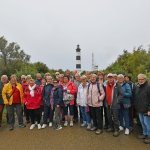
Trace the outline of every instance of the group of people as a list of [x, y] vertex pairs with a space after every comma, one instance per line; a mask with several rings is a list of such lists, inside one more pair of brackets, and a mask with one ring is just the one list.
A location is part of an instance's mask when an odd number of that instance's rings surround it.
[[17, 80], [16, 75], [11, 75], [9, 81], [7, 75], [2, 75], [0, 85], [0, 127], [2, 124], [2, 117], [4, 106], [6, 106], [7, 114], [7, 121], [10, 125], [10, 130], [14, 130], [15, 120], [15, 109], [17, 115], [19, 127], [24, 129], [25, 125], [23, 118], [25, 114], [26, 123], [31, 123], [30, 130], [34, 129], [36, 126], [40, 129], [53, 126], [57, 131], [67, 126], [73, 127], [74, 123], [78, 121], [80, 122], [80, 126], [90, 131], [93, 131], [97, 134], [102, 134], [104, 129], [108, 132], [112, 132], [114, 137], [118, 137], [123, 130], [125, 135], [129, 135], [135, 127], [134, 122], [134, 117], [138, 118], [142, 128], [142, 134], [138, 135], [140, 139], [144, 139], [144, 143], [150, 144], [150, 85], [149, 85], [145, 74], [139, 74], [137, 78], [138, 82], [135, 84], [131, 81], [131, 77], [120, 74], [118, 75], [110, 73], [108, 75], [101, 72], [94, 74], [88, 72], [82, 75], [76, 71], [72, 71], [66, 70], [65, 74], [55, 73], [55, 77], [53, 77], [47, 72], [42, 79], [42, 74], [38, 73], [37, 72], [35, 81], [30, 75], [21, 75], [21, 81]]

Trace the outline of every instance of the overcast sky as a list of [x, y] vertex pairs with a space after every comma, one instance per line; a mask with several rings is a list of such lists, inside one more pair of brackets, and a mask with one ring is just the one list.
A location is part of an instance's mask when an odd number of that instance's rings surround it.
[[114, 61], [115, 61], [119, 54], [122, 54], [123, 49], [128, 49], [130, 52], [136, 46], [143, 45], [147, 50], [150, 43], [150, 0], [0, 0], [0, 36], [4, 36], [10, 42], [17, 42], [25, 52], [31, 56], [31, 62], [40, 61], [48, 65], [49, 68], [60, 69], [75, 69], [75, 53], [76, 45], [79, 44], [82, 52], [82, 69], [91, 70], [92, 59], [91, 57], [93, 52], [95, 56], [95, 64], [99, 66], [99, 69], [104, 69]]

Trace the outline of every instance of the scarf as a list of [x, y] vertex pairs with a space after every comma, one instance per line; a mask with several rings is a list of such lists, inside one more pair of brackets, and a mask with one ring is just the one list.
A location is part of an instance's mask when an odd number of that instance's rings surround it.
[[50, 106], [53, 111], [54, 105], [54, 92], [56, 88], [57, 87], [53, 87], [50, 95]]
[[35, 85], [31, 87], [29, 84], [29, 88], [31, 97], [34, 97], [34, 90], [36, 86], [36, 83]]

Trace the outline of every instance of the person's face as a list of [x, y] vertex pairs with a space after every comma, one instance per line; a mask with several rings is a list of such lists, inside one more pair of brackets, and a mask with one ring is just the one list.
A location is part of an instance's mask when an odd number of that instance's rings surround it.
[[62, 82], [63, 82], [64, 78], [61, 76], [59, 76], [59, 81]]
[[17, 81], [16, 78], [11, 78], [10, 82], [12, 83], [10, 84], [16, 84]]
[[124, 78], [123, 77], [119, 77], [117, 78], [119, 83], [122, 84], [124, 82]]
[[87, 79], [82, 79], [82, 81], [81, 81], [83, 85], [85, 85], [87, 81], [85, 80]]
[[96, 82], [96, 77], [95, 76], [91, 76], [91, 82], [94, 83]]
[[44, 81], [43, 79], [41, 82], [42, 85], [45, 85], [46, 83], [45, 79]]
[[1, 80], [3, 84], [7, 83], [7, 77], [2, 77]]
[[58, 86], [58, 82], [56, 81], [53, 82], [54, 87], [57, 87]]
[[29, 83], [29, 84], [31, 87], [34, 86], [35, 83], [34, 80], [30, 80]]
[[68, 83], [69, 81], [67, 77], [64, 77], [64, 83]]
[[108, 77], [107, 79], [109, 83], [113, 83], [114, 82], [114, 78], [112, 77]]
[[142, 76], [138, 77], [138, 83], [141, 85], [145, 83], [146, 81], [147, 80], [143, 77]]
[[51, 78], [47, 78], [47, 84], [51, 84], [52, 83], [52, 79]]
[[125, 81], [128, 82], [130, 81], [128, 77], [125, 77]]
[[67, 77], [68, 76], [70, 76], [70, 71], [68, 69], [66, 72]]
[[80, 81], [80, 76], [78, 75], [75, 76], [76, 81]]
[[99, 75], [99, 80], [103, 80], [104, 79], [103, 75]]
[[37, 80], [41, 80], [42, 79], [41, 75], [37, 74], [39, 75], [36, 76]]

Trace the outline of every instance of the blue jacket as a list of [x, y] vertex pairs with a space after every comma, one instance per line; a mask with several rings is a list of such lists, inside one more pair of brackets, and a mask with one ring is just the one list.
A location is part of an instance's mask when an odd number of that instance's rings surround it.
[[131, 104], [132, 92], [130, 85], [128, 83], [124, 82], [122, 86], [123, 94], [124, 95], [121, 101], [122, 104], [129, 104], [130, 105]]
[[63, 106], [64, 105], [63, 100], [63, 90], [61, 86], [59, 85], [59, 86], [55, 88], [57, 89], [55, 89], [53, 94], [54, 102], [54, 106], [58, 105]]
[[37, 80], [36, 79], [35, 84], [40, 86], [41, 84], [41, 80]]
[[45, 106], [50, 106], [50, 96], [53, 86], [53, 84], [49, 84], [45, 85], [42, 91], [42, 96], [44, 103]]

